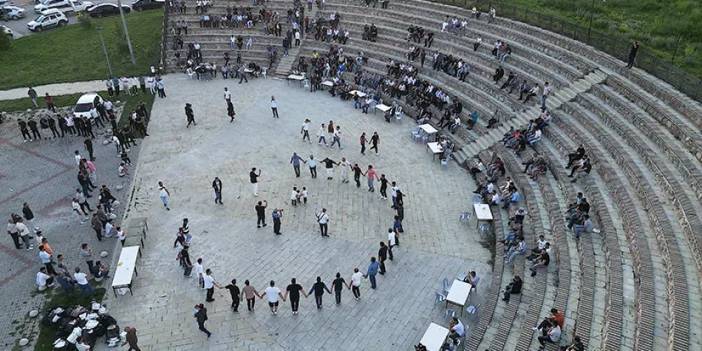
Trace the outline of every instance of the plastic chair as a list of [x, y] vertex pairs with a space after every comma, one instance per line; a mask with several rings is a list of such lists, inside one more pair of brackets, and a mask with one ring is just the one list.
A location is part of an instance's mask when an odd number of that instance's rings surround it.
[[448, 158], [443, 158], [445, 159], [441, 159], [440, 163], [441, 163], [442, 168], [448, 168]]
[[442, 282], [442, 289], [447, 295], [450, 288], [450, 283], [448, 278], [444, 278]]
[[447, 319], [445, 320], [450, 320], [455, 317], [456, 314], [454, 310], [451, 309], [447, 309], [445, 312], [444, 317]]
[[262, 68], [261, 73], [261, 74], [265, 80], [267, 77], [267, 68]]
[[438, 291], [436, 292], [435, 293], [435, 304], [439, 304], [445, 301], [446, 300], [446, 296], [440, 292]]
[[470, 218], [470, 212], [464, 211], [465, 212], [461, 212], [459, 216], [459, 221], [463, 223], [465, 223], [469, 222]]
[[473, 319], [477, 316], [478, 316], [479, 305], [469, 305], [466, 309], [465, 311], [467, 312], [469, 317], [472, 319]]

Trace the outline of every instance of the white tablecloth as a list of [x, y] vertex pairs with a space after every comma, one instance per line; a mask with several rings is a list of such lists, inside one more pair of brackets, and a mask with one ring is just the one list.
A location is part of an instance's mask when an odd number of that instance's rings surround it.
[[418, 127], [423, 130], [425, 133], [430, 135], [438, 132], [434, 127], [429, 124], [423, 124]]
[[428, 351], [439, 351], [448, 336], [449, 332], [448, 329], [437, 324], [432, 322], [427, 329], [424, 334], [420, 342], [422, 344], [426, 347]]
[[112, 287], [122, 287], [131, 284], [136, 265], [137, 257], [141, 246], [128, 246], [122, 248], [118, 262], [114, 273], [114, 277], [112, 283]]
[[465, 306], [470, 292], [471, 284], [458, 280], [454, 280], [451, 286], [447, 295], [446, 300], [451, 303], [461, 306]]
[[296, 80], [301, 81], [305, 79], [304, 75], [300, 75], [290, 74], [287, 78], [287, 79], [292, 80]]
[[492, 221], [493, 219], [492, 212], [491, 214], [490, 206], [486, 204], [474, 204], [474, 210], [476, 214], [476, 218], [479, 220], [487, 220]]
[[442, 153], [443, 152], [443, 148], [441, 146], [438, 142], [431, 142], [427, 143], [427, 146], [432, 152], [434, 154]]
[[379, 104], [375, 106], [375, 108], [383, 112], [386, 112], [390, 110], [391, 108], [392, 107], [383, 104]]

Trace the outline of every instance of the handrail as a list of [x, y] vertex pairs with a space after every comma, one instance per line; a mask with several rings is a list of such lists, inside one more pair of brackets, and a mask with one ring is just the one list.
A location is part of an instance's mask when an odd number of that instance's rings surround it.
[[[491, 6], [495, 8], [498, 16], [507, 18], [532, 25], [567, 37], [591, 46], [616, 58], [626, 61], [632, 39], [617, 32], [603, 32], [577, 24], [566, 19], [541, 13], [533, 9], [506, 3], [496, 0], [428, 0], [434, 2], [470, 9], [474, 6], [483, 13], [487, 13]], [[636, 57], [636, 66], [666, 82], [697, 101], [702, 101], [702, 79], [662, 58], [653, 51], [645, 47], [641, 47]]]

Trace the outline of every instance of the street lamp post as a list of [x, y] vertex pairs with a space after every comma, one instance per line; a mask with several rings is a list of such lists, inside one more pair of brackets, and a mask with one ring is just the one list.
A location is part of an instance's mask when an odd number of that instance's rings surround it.
[[113, 73], [110, 62], [107, 50], [102, 35], [102, 27], [97, 27], [96, 29], [98, 33], [101, 44], [102, 49], [105, 56], [106, 61], [110, 77], [113, 77]]
[[122, 7], [121, 0], [117, 0], [117, 4], [119, 11], [127, 43], [130, 55], [131, 62], [133, 65], [136, 64], [136, 60], [134, 54], [130, 38], [128, 33], [128, 29], [127, 26]]

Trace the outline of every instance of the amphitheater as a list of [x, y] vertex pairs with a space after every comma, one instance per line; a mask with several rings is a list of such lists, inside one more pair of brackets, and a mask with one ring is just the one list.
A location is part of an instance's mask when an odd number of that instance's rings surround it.
[[[314, 8], [308, 16], [328, 19], [334, 12], [340, 15], [340, 27], [350, 31], [350, 38], [344, 45], [332, 43], [351, 56], [362, 50], [368, 59], [361, 70], [385, 76], [387, 61], [406, 62], [407, 26], [419, 26], [434, 33], [434, 42], [430, 50], [461, 58], [472, 66], [465, 82], [431, 67], [431, 58], [417, 76], [463, 102], [462, 118], [467, 121], [474, 110], [482, 116], [499, 115], [501, 126], [488, 130], [485, 117], [473, 128], [446, 135], [457, 145], [452, 157], [460, 167], [468, 168], [477, 157], [487, 163], [497, 154], [505, 163], [507, 174], [522, 192], [530, 215], [525, 221], [525, 238], [531, 248], [541, 234], [555, 247], [548, 271], [525, 284], [523, 293], [507, 304], [500, 301], [501, 291], [515, 274], [528, 275], [529, 262], [520, 257], [512, 267], [495, 257], [488, 284], [480, 286], [481, 305], [462, 345], [467, 350], [530, 350], [539, 347], [533, 328], [553, 307], [565, 312], [566, 322], [560, 344], [566, 346], [577, 334], [589, 350], [700, 350], [702, 346], [702, 285], [702, 225], [700, 221], [702, 189], [702, 105], [642, 69], [626, 69], [624, 61], [557, 34], [499, 16], [489, 24], [486, 15], [475, 20], [470, 10], [419, 0], [390, 1], [387, 9], [367, 7], [355, 0], [327, 0], [321, 9]], [[534, 181], [522, 172], [524, 160], [499, 142], [510, 128], [523, 128], [540, 113], [538, 105], [525, 105], [493, 83], [492, 76], [499, 63], [491, 53], [493, 41], [504, 40], [512, 47], [512, 55], [501, 66], [532, 82], [549, 82], [555, 88], [546, 105], [553, 118], [542, 139], [521, 156], [536, 152], [547, 159], [547, 173]], [[199, 28], [197, 14], [170, 14], [170, 22], [185, 20], [190, 24], [189, 34], [184, 36], [185, 43], [200, 42], [205, 61], [222, 64], [224, 51], [228, 51], [231, 34], [254, 38], [253, 48], [242, 53], [243, 61], [267, 65], [267, 45], [280, 47], [283, 38], [265, 34], [262, 28], [242, 29]], [[563, 214], [578, 192], [585, 194], [592, 206], [590, 214], [600, 232], [584, 234], [579, 240], [566, 228]], [[280, 77], [287, 77], [300, 58], [328, 52], [332, 44], [306, 36], [299, 48], [295, 48], [272, 67]], [[593, 162], [592, 172], [572, 184], [565, 166], [566, 155], [582, 144]], [[445, 17], [470, 18], [468, 27], [460, 35], [439, 32]], [[495, 238], [502, 238], [508, 229], [509, 212], [493, 206]], [[262, 7], [283, 14], [292, 7], [291, 1], [269, 0]], [[376, 42], [361, 40], [364, 26], [372, 23], [379, 29]], [[224, 13], [227, 6], [251, 6], [218, 0], [209, 12]], [[420, 340], [408, 339], [404, 345], [381, 346], [377, 349], [409, 349]], [[405, 101], [397, 100], [409, 117], [416, 113]], [[168, 67], [173, 69], [175, 49], [167, 52]], [[484, 39], [478, 51], [472, 50], [475, 37]], [[495, 240], [495, 252], [502, 252], [502, 241]], [[355, 349], [347, 345], [336, 349]]]

